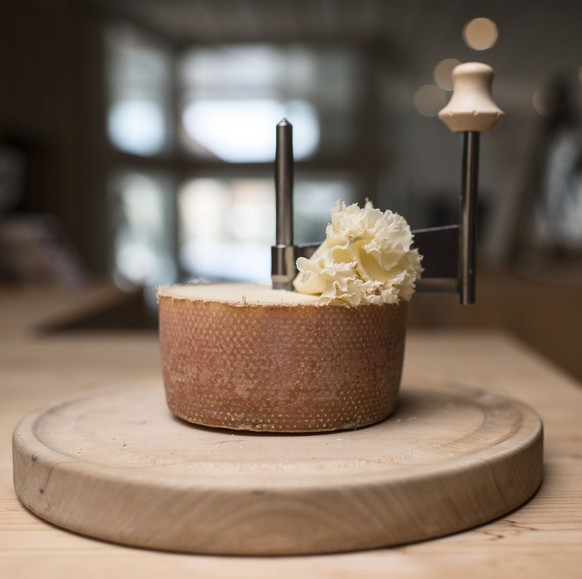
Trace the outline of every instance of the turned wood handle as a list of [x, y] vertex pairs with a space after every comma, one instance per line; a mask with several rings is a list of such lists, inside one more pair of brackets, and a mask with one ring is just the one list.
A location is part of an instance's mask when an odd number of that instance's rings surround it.
[[504, 113], [494, 102], [491, 93], [491, 88], [494, 72], [491, 67], [482, 63], [470, 62], [457, 65], [453, 71], [454, 89], [453, 94], [449, 102], [438, 114], [441, 119], [453, 132], [488, 132], [504, 118]]

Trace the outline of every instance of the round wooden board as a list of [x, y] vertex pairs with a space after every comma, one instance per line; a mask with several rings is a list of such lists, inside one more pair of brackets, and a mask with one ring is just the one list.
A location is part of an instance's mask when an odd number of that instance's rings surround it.
[[179, 421], [168, 412], [161, 384], [101, 390], [67, 401], [45, 412], [25, 418], [14, 432], [14, 475], [16, 494], [28, 509], [52, 523], [83, 534], [128, 545], [196, 553], [259, 555], [325, 553], [394, 545], [431, 538], [470, 528], [505, 514], [531, 497], [542, 481], [542, 424], [537, 414], [520, 403], [485, 391], [456, 386], [420, 389], [404, 385], [397, 412], [386, 421], [361, 430], [309, 435], [267, 435], [201, 428]]

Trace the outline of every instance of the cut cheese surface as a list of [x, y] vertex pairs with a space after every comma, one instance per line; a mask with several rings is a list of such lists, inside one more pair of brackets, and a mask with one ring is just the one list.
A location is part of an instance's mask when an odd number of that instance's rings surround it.
[[158, 290], [158, 297], [168, 297], [178, 299], [219, 302], [242, 306], [249, 305], [296, 305], [305, 304], [318, 305], [319, 296], [298, 293], [293, 291], [275, 290], [269, 286], [252, 284], [185, 284], [181, 285], [162, 286]]

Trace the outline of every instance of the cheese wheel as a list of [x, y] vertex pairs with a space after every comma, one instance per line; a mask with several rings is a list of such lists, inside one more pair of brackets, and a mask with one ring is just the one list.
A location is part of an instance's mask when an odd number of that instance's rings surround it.
[[406, 303], [377, 305], [369, 304], [352, 307], [340, 305], [319, 305], [316, 297], [262, 286], [238, 284], [176, 285], [158, 289], [159, 329], [164, 385], [169, 408], [177, 417], [199, 425], [239, 430], [278, 432], [312, 432], [359, 428], [382, 420], [391, 413], [396, 403], [401, 377], [405, 339]]

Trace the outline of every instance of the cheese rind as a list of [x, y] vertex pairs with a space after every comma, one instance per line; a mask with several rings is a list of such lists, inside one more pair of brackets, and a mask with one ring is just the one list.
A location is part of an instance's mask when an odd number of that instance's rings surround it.
[[160, 338], [164, 383], [169, 407], [176, 416], [196, 424], [240, 430], [283, 432], [310, 432], [357, 428], [380, 421], [392, 413], [399, 390], [404, 350], [406, 303], [358, 306], [321, 305], [293, 292], [282, 292], [262, 286], [230, 284], [211, 286], [171, 286], [159, 290]]

